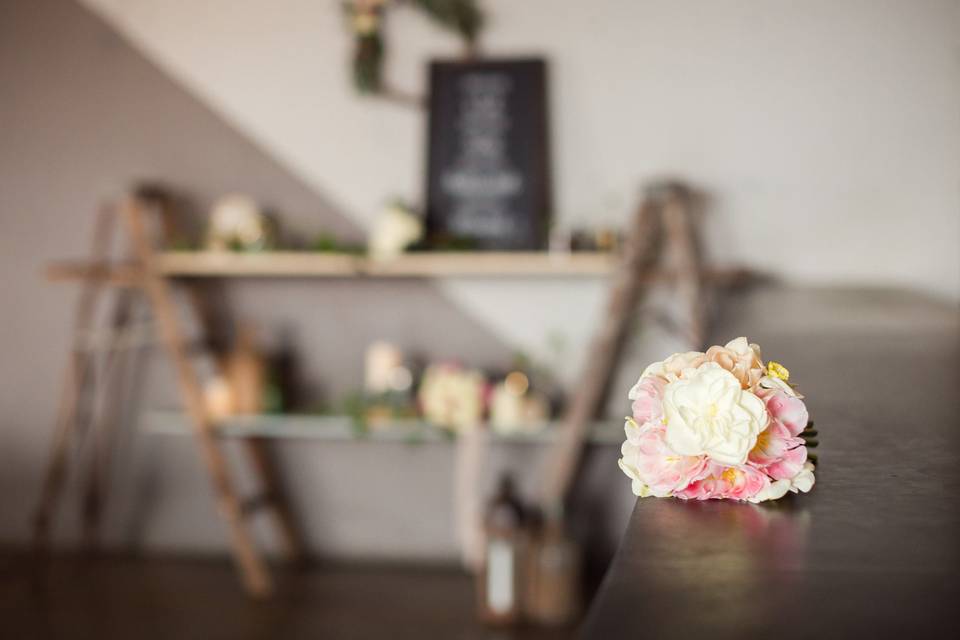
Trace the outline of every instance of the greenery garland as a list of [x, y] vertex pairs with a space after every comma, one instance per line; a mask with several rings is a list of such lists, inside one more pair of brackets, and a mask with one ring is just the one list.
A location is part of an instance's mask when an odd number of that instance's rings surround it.
[[456, 33], [463, 39], [468, 56], [473, 54], [479, 32], [483, 25], [483, 16], [475, 0], [347, 0], [343, 6], [355, 38], [353, 62], [353, 74], [355, 87], [359, 92], [369, 94], [388, 94], [393, 93], [384, 81], [382, 72], [384, 52], [383, 22], [386, 9], [391, 5], [407, 4], [420, 10], [440, 26]]

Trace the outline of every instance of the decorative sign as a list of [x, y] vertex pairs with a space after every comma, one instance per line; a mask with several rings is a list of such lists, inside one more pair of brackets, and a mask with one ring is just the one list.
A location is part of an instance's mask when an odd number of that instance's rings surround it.
[[550, 204], [546, 117], [545, 64], [542, 59], [470, 62], [439, 62], [431, 64], [427, 217], [427, 239], [435, 246], [468, 246], [483, 250], [535, 250], [545, 248]]

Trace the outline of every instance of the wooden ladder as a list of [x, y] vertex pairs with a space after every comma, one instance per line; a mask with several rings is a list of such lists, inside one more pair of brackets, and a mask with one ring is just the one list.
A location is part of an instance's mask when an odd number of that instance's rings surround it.
[[[203, 463], [212, 484], [218, 512], [227, 525], [232, 552], [248, 594], [262, 598], [272, 593], [272, 582], [264, 556], [255, 543], [250, 528], [250, 516], [266, 508], [279, 535], [282, 555], [293, 560], [302, 557], [303, 547], [287, 507], [280, 495], [277, 477], [263, 439], [245, 438], [243, 443], [262, 492], [253, 498], [241, 499], [234, 485], [215, 425], [205, 407], [200, 379], [190, 359], [187, 341], [177, 313], [172, 281], [158, 270], [157, 255], [151, 231], [151, 214], [168, 233], [172, 222], [162, 200], [129, 195], [118, 206], [103, 208], [98, 216], [92, 246], [92, 265], [82, 277], [82, 289], [75, 311], [73, 344], [67, 367], [52, 449], [34, 522], [34, 539], [38, 550], [47, 548], [50, 527], [65, 483], [70, 455], [86, 441], [93, 441], [83, 501], [85, 543], [95, 545], [102, 507], [109, 438], [118, 420], [114, 408], [120, 400], [109, 398], [110, 386], [104, 386], [106, 412], [94, 416], [89, 406], [95, 404], [97, 359], [84, 342], [94, 328], [98, 304], [105, 286], [119, 287], [109, 330], [113, 336], [129, 328], [134, 291], [141, 293], [155, 320], [158, 340], [174, 365], [178, 386]], [[114, 228], [119, 220], [127, 234], [132, 260], [117, 264], [109, 259]], [[127, 360], [117, 355], [123, 353], [122, 345], [107, 350], [105, 368], [115, 370]], [[196, 295], [188, 297], [202, 326], [205, 320]]]
[[[681, 298], [688, 315], [684, 332], [689, 342], [699, 349], [705, 339], [706, 323], [703, 284], [712, 278], [704, 269], [700, 252], [695, 219], [695, 193], [683, 183], [664, 181], [649, 186], [628, 230], [619, 264], [613, 275], [606, 310], [595, 330], [580, 378], [562, 419], [558, 436], [549, 453], [546, 475], [540, 497], [540, 505], [547, 517], [562, 518], [564, 504], [574, 480], [586, 441], [590, 422], [602, 408], [617, 367], [630, 322], [649, 284], [658, 271], [673, 273], [672, 285]], [[676, 263], [672, 269], [664, 269], [660, 262], [668, 254]]]

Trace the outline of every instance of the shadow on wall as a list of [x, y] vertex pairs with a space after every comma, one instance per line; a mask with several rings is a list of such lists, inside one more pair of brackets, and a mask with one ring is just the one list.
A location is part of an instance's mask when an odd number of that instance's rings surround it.
[[[71, 0], [0, 3], [0, 85], [11, 89], [0, 103], [3, 142], [0, 146], [0, 210], [4, 232], [0, 237], [0, 254], [8, 298], [18, 302], [5, 310], [0, 369], [0, 413], [5, 421], [0, 483], [10, 497], [0, 512], [0, 541], [24, 541], [30, 515], [39, 487], [39, 474], [47, 458], [62, 370], [65, 365], [75, 288], [44, 285], [38, 273], [46, 261], [85, 253], [98, 204], [138, 180], [148, 177], [182, 189], [194, 212], [206, 210], [215, 198], [230, 191], [247, 191], [283, 215], [285, 227], [308, 236], [322, 229], [347, 238], [360, 233], [325, 195], [314, 191], [163, 74], [97, 18]], [[370, 340], [382, 337], [438, 357], [460, 354], [484, 364], [509, 360], [512, 351], [501, 340], [460, 311], [429, 283], [413, 281], [357, 287], [343, 282], [319, 289], [308, 282], [238, 283], [224, 297], [228, 306], [269, 328], [297, 321], [303, 360], [318, 364], [307, 373], [334, 393], [360, 383], [360, 354]], [[170, 370], [150, 356], [146, 403], [172, 398]], [[177, 451], [184, 465], [195, 465], [194, 451]], [[117, 478], [118, 493], [128, 478]]]

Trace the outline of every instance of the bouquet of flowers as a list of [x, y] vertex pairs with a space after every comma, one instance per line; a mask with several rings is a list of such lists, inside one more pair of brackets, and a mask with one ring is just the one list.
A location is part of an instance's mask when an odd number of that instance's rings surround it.
[[760, 348], [742, 336], [722, 346], [712, 346], [705, 352], [679, 353], [648, 366], [628, 395], [632, 403], [632, 417], [627, 418], [619, 466], [632, 481], [632, 491], [638, 496], [673, 497], [698, 500], [725, 499], [758, 502], [777, 499], [789, 492], [808, 492], [814, 484], [814, 463], [808, 459], [808, 446], [816, 446], [815, 433], [802, 397], [790, 383], [788, 370], [777, 362], [762, 363]]

